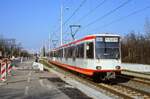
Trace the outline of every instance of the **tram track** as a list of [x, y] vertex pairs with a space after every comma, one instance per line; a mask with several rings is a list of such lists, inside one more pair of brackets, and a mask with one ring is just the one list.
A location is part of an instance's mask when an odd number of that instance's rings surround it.
[[150, 87], [150, 79], [138, 77], [133, 76], [129, 76], [122, 74], [123, 75], [118, 75], [118, 77], [119, 77], [132, 80], [133, 81], [138, 82], [142, 84], [149, 85]]
[[93, 88], [103, 92], [104, 94], [108, 93], [107, 94], [114, 97], [118, 96], [116, 97], [120, 98], [127, 99], [132, 99], [139, 98], [139, 97], [143, 99], [149, 99], [150, 97], [149, 93], [150, 95], [150, 93], [134, 88], [133, 88], [129, 86], [124, 85], [119, 83], [120, 84], [116, 83], [118, 84], [106, 83], [99, 83], [93, 82], [93, 80], [84, 76], [80, 76], [68, 71], [68, 70], [60, 68], [61, 67], [57, 67], [52, 64], [48, 63], [46, 60], [45, 62], [47, 62], [46, 64], [48, 64], [53, 68], [55, 68], [55, 70], [60, 72], [64, 74], [65, 75], [71, 75], [72, 78], [81, 82], [84, 84], [85, 84]]
[[137, 98], [141, 97], [143, 99], [149, 99], [150, 97], [150, 93], [149, 93], [145, 91], [134, 88], [131, 87], [123, 84], [116, 84], [118, 85], [113, 85], [114, 88], [117, 89], [119, 88], [119, 91], [121, 89], [126, 93], [133, 97], [133, 98]]

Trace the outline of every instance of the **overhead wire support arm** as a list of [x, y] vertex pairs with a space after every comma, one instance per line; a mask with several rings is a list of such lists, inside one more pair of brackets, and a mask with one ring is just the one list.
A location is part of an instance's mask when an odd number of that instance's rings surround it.
[[[75, 36], [81, 26], [82, 25], [70, 25], [71, 35], [73, 40], [75, 40]], [[73, 28], [77, 28], [74, 32], [73, 34]]]

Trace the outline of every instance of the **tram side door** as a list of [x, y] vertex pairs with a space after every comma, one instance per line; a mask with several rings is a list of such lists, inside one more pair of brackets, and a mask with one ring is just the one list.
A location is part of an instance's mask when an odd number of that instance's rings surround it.
[[86, 45], [86, 58], [89, 59], [93, 59], [94, 57], [94, 46], [93, 42], [87, 42]]

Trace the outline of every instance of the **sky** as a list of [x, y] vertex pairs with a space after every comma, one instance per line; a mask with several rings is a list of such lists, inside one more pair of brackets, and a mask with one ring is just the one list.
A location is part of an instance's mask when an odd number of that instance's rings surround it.
[[[81, 26], [75, 37], [78, 39], [85, 36], [89, 34], [104, 33], [111, 33], [118, 34], [122, 36], [128, 33], [133, 30], [137, 32], [144, 33], [144, 27], [145, 19], [150, 17], [150, 0], [0, 0], [0, 34], [7, 38], [15, 38], [19, 42], [21, 42], [24, 48], [30, 50], [36, 50], [36, 51], [40, 49], [42, 45], [48, 42], [49, 34], [52, 41], [58, 40], [57, 44], [60, 44], [60, 6], [63, 5], [62, 15], [63, 29], [63, 36], [64, 42], [71, 39], [69, 25], [73, 25], [73, 24]], [[118, 7], [124, 3], [126, 4], [120, 7]], [[136, 13], [132, 13], [136, 11]]]

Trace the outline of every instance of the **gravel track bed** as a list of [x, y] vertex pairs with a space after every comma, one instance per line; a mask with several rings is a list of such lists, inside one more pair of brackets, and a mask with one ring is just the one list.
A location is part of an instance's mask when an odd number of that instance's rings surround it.
[[[133, 90], [134, 89], [141, 90], [139, 91], [144, 91], [148, 93], [150, 93], [150, 86], [145, 84], [139, 83], [141, 82], [136, 82], [127, 78], [120, 78], [114, 81], [112, 79], [111, 83], [106, 84], [104, 83], [98, 83], [100, 84], [104, 84], [106, 86], [111, 87], [116, 90], [118, 90], [126, 95], [127, 95], [132, 98], [135, 98], [138, 99], [136, 98], [140, 99], [138, 98], [143, 99], [150, 99], [150, 96], [148, 95], [144, 95], [141, 93], [137, 91]], [[102, 92], [110, 96], [115, 98], [119, 98], [119, 99], [123, 97], [117, 97], [117, 93], [116, 95], [112, 93], [107, 91], [108, 90], [103, 91], [105, 90], [101, 90]], [[65, 74], [67, 75], [71, 75], [72, 76], [72, 78], [77, 78], [73, 76], [72, 75], [72, 73], [71, 73], [67, 71], [67, 72], [57, 67], [52, 67], [54, 68], [60, 72], [60, 71]], [[126, 88], [122, 86], [121, 85], [127, 86], [132, 88], [130, 89], [131, 88]]]

